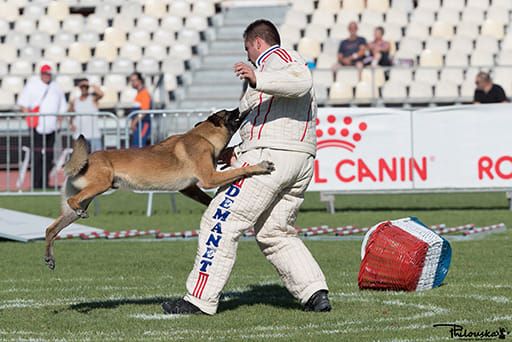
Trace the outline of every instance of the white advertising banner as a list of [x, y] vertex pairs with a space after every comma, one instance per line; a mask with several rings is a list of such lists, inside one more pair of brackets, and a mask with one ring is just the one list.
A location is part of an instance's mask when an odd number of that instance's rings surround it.
[[427, 156], [428, 162], [428, 178], [424, 181], [418, 181], [414, 184], [417, 189], [456, 188], [476, 189], [483, 188], [512, 188], [512, 104], [492, 104], [486, 105], [458, 106], [415, 111], [413, 115], [413, 148], [415, 156]]
[[385, 190], [390, 189], [412, 189], [412, 178], [418, 165], [412, 165], [411, 126], [410, 112], [386, 108], [319, 108], [317, 119], [317, 156], [315, 162], [315, 174], [308, 190], [321, 191]]
[[442, 107], [413, 111], [399, 110], [387, 108], [318, 108], [317, 130], [318, 148], [313, 179], [309, 187], [311, 191], [386, 191], [471, 189], [475, 190], [492, 188], [501, 189], [511, 188], [512, 174], [512, 104], [498, 104], [494, 105], [479, 105]]

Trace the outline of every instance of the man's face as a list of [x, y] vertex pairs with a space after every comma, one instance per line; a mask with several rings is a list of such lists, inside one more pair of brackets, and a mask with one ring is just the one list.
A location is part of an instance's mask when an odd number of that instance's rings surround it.
[[374, 32], [374, 38], [377, 39], [377, 40], [382, 38], [383, 37], [382, 33], [380, 29], [375, 29]]
[[89, 83], [86, 81], [82, 81], [84, 82], [80, 82], [78, 86], [82, 94], [83, 95], [87, 95], [89, 90]]
[[480, 77], [477, 76], [475, 82], [476, 88], [479, 90], [485, 90], [485, 89], [488, 84], [485, 80]]
[[45, 84], [49, 84], [51, 81], [52, 77], [51, 73], [43, 72], [45, 73], [41, 73], [41, 79]]
[[351, 22], [348, 27], [348, 30], [351, 36], [355, 36], [357, 35], [357, 31], [358, 29], [357, 24], [353, 22]]
[[132, 75], [129, 80], [132, 87], [133, 88], [138, 90], [140, 88], [141, 84], [141, 82], [136, 75]]
[[258, 37], [252, 40], [252, 41], [248, 39], [245, 40], [244, 44], [248, 59], [253, 65], [256, 65], [256, 61], [259, 56], [261, 52], [261, 43]]

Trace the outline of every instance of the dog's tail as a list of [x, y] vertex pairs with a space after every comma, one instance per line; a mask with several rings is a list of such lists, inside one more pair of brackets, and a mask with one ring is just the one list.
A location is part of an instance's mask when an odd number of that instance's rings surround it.
[[72, 177], [77, 175], [87, 164], [88, 160], [88, 146], [85, 137], [81, 134], [74, 142], [73, 147], [73, 151], [70, 158], [64, 166], [64, 173], [68, 176]]

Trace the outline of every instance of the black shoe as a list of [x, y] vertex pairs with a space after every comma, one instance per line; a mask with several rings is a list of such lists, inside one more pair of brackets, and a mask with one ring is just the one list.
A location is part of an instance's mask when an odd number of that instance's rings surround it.
[[182, 299], [172, 303], [166, 302], [162, 303], [162, 307], [164, 311], [165, 314], [201, 314], [202, 312], [200, 309], [191, 303]]
[[329, 301], [328, 296], [328, 291], [326, 290], [319, 290], [313, 294], [307, 302], [304, 307], [304, 311], [323, 312], [327, 312], [331, 311], [332, 308]]

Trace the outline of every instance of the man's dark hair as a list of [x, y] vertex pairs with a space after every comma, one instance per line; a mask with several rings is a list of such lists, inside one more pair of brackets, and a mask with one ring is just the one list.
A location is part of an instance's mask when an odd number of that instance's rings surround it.
[[381, 35], [384, 35], [385, 31], [383, 27], [382, 26], [379, 26], [375, 28], [377, 29], [375, 30], [379, 30], [381, 33]]
[[143, 77], [141, 73], [139, 72], [133, 72], [130, 76], [130, 77], [132, 76], [136, 76], [138, 80], [142, 82], [143, 86], [145, 82]]
[[260, 38], [270, 45], [280, 45], [281, 43], [279, 33], [277, 29], [273, 23], [267, 20], [260, 19], [255, 21], [248, 25], [243, 34], [244, 41], [245, 40], [253, 41], [256, 37]]

